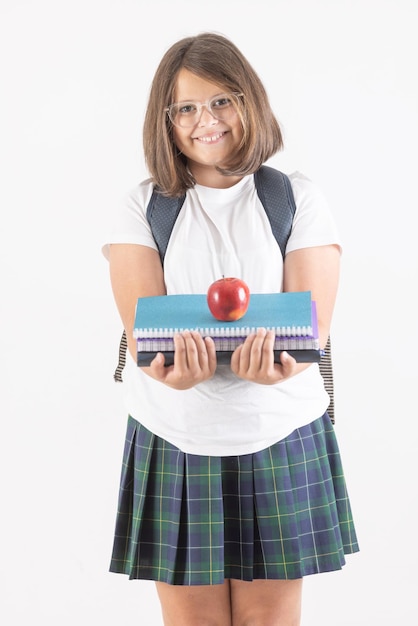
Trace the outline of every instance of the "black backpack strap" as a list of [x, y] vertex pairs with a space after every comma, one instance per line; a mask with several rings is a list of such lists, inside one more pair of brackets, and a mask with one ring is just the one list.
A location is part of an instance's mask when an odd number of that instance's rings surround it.
[[155, 187], [147, 208], [146, 216], [151, 228], [153, 236], [159, 251], [162, 264], [163, 264], [165, 254], [168, 244], [175, 222], [184, 203], [186, 195], [176, 198], [163, 196]]
[[262, 166], [254, 175], [254, 180], [258, 195], [268, 216], [272, 229], [274, 235], [281, 250], [283, 258], [285, 257], [286, 245], [291, 232], [294, 215], [296, 211], [296, 207], [289, 178], [281, 172], [268, 166]]

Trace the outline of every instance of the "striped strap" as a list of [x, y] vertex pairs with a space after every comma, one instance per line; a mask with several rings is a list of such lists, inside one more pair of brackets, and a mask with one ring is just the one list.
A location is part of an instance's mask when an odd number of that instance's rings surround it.
[[127, 345], [127, 339], [125, 330], [124, 329], [120, 342], [119, 347], [118, 364], [115, 370], [113, 378], [115, 382], [123, 382], [122, 373], [126, 363]]
[[330, 399], [330, 402], [327, 411], [330, 418], [333, 424], [335, 423], [334, 400], [334, 394], [333, 373], [331, 353], [331, 341], [329, 337], [324, 352], [319, 363], [319, 368], [324, 381], [324, 385]]

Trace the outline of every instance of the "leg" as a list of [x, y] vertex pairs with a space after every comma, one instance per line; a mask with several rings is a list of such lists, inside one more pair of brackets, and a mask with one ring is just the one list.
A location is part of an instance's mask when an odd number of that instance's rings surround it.
[[233, 626], [300, 626], [302, 589], [302, 578], [294, 580], [256, 580], [252, 582], [247, 582], [236, 580], [231, 580], [231, 590], [232, 622]]
[[157, 590], [162, 609], [163, 618], [165, 626], [232, 626], [231, 616], [230, 586], [228, 581], [221, 585], [213, 585], [191, 586], [171, 585], [164, 583], [156, 583]]

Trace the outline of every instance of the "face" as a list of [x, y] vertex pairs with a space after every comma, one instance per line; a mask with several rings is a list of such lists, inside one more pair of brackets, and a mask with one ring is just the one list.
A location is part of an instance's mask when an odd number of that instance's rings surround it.
[[[194, 126], [185, 128], [176, 126], [173, 127], [174, 139], [179, 150], [187, 157], [189, 167], [197, 182], [201, 184], [211, 186], [211, 176], [214, 180], [222, 176], [215, 169], [215, 165], [221, 165], [238, 146], [242, 138], [243, 132], [239, 117], [236, 113], [230, 117], [227, 122], [216, 119], [206, 108], [202, 106], [200, 118]], [[179, 74], [175, 91], [175, 102], [193, 101], [200, 103], [205, 103], [216, 96], [226, 92], [223, 88], [216, 84], [207, 81], [182, 68]]]

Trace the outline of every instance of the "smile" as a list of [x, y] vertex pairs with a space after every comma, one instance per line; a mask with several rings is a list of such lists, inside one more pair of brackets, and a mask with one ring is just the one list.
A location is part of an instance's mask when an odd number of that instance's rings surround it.
[[210, 136], [204, 136], [195, 138], [197, 141], [205, 143], [212, 143], [218, 141], [223, 135], [224, 137], [225, 132], [220, 132]]

